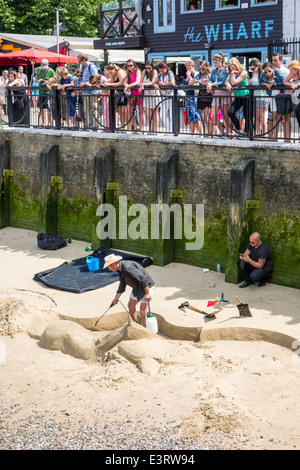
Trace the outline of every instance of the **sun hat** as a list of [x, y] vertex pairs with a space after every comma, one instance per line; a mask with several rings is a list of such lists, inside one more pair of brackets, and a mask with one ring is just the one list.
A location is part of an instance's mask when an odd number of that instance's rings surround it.
[[110, 265], [123, 259], [121, 258], [123, 257], [112, 254], [107, 256], [104, 259], [104, 265], [103, 269], [107, 268]]
[[49, 63], [47, 59], [42, 59], [41, 63], [41, 67], [42, 69], [46, 69], [49, 65]]

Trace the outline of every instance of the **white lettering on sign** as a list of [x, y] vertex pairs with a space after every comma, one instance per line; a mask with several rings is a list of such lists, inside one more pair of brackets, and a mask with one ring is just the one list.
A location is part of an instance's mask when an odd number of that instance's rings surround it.
[[252, 21], [249, 26], [246, 27], [242, 21], [239, 25], [234, 25], [234, 23], [210, 25], [204, 25], [204, 31], [196, 31], [194, 26], [188, 27], [184, 37], [184, 42], [189, 42], [198, 43], [202, 41], [209, 42], [215, 42], [219, 40], [230, 41], [244, 39], [269, 38], [270, 32], [274, 30], [274, 20], [265, 20], [264, 23], [257, 21]]

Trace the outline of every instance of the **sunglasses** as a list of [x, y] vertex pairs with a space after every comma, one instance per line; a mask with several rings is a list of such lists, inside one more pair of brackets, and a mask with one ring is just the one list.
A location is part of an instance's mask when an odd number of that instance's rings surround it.
[[252, 70], [254, 70], [258, 67], [256, 66], [252, 67], [249, 68]]
[[151, 71], [152, 67], [147, 67], [149, 66], [145, 67], [145, 69], [150, 69]]
[[77, 77], [81, 77], [83, 75], [81, 74], [76, 74]]
[[131, 64], [128, 64], [125, 66], [129, 67], [133, 67], [135, 65]]
[[90, 84], [96, 84], [96, 82], [94, 81], [92, 82], [91, 80]]
[[271, 70], [268, 71], [265, 71], [266, 74], [270, 74], [274, 72]]

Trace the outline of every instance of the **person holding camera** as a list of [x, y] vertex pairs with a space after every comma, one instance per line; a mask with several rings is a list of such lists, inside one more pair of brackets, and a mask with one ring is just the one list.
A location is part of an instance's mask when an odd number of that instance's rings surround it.
[[240, 253], [237, 264], [244, 281], [239, 287], [243, 288], [247, 287], [255, 282], [258, 282], [258, 287], [261, 287], [265, 285], [265, 280], [270, 277], [273, 269], [273, 262], [271, 253], [266, 244], [262, 241], [259, 232], [255, 232], [250, 235], [249, 243], [244, 253]]
[[49, 79], [56, 76], [54, 70], [49, 67], [49, 63], [47, 59], [43, 59], [41, 62], [41, 65], [37, 70], [35, 78], [36, 82], [38, 82], [40, 88], [39, 93], [38, 108], [40, 109], [41, 115], [41, 121], [43, 128], [46, 124], [45, 111], [47, 108], [48, 118], [48, 126], [52, 121], [52, 114], [51, 109], [49, 105], [48, 99], [49, 91], [46, 87], [47, 83]]

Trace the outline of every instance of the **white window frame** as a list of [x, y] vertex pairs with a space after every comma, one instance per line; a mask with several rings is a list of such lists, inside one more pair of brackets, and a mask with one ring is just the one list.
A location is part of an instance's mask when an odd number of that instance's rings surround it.
[[202, 12], [204, 12], [204, 0], [202, 0], [202, 7], [201, 9], [193, 10], [185, 10], [185, 2], [189, 0], [180, 0], [180, 13], [183, 14], [194, 14]]
[[176, 4], [175, 0], [170, 0], [172, 4], [172, 23], [171, 25], [167, 25], [167, 16], [166, 12], [167, 6], [167, 0], [162, 0], [163, 2], [164, 13], [163, 14], [163, 22], [164, 22], [163, 26], [159, 26], [158, 23], [158, 0], [154, 0], [153, 2], [154, 12], [153, 10], [154, 20], [154, 33], [167, 33], [174, 32], [176, 31], [175, 12], [175, 4]]

